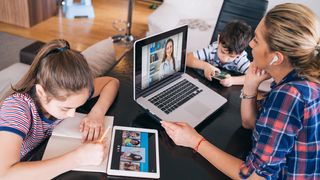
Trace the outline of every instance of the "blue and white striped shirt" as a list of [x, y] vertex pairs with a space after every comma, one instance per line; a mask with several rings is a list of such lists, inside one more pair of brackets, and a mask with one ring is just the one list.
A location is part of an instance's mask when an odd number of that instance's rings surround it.
[[218, 49], [218, 43], [216, 42], [214, 42], [205, 48], [197, 50], [198, 51], [193, 52], [194, 57], [199, 58], [197, 59], [205, 61], [214, 66], [226, 69], [231, 71], [238, 72], [244, 74], [245, 74], [250, 64], [250, 60], [247, 57], [247, 52], [245, 51], [242, 52], [236, 59], [231, 62], [223, 64], [220, 61], [217, 54]]

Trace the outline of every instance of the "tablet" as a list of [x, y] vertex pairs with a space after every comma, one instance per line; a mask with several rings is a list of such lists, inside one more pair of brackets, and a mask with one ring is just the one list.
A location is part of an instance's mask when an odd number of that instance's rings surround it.
[[126, 176], [131, 177], [154, 178], [160, 178], [159, 153], [158, 135], [158, 131], [154, 129], [147, 129], [131, 127], [114, 126], [113, 129], [107, 169], [107, 175]]

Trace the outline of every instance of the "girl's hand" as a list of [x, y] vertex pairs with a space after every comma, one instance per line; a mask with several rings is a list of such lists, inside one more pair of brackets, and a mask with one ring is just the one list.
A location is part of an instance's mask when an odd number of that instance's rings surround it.
[[107, 147], [105, 143], [85, 143], [75, 150], [76, 155], [77, 154], [76, 158], [77, 158], [78, 165], [96, 165], [96, 166], [101, 164], [106, 156], [107, 152]]
[[175, 122], [161, 121], [161, 124], [169, 136], [177, 145], [182, 146], [193, 148], [195, 148], [196, 147], [198, 142], [202, 139], [202, 136], [196, 132], [196, 130], [189, 125], [185, 123]]
[[221, 72], [219, 68], [217, 68], [214, 66], [208, 63], [205, 63], [204, 68], [203, 67], [205, 77], [210, 81], [212, 81], [212, 76], [216, 75], [215, 74], [215, 73], [219, 73]]
[[224, 86], [225, 87], [229, 87], [233, 85], [233, 79], [231, 75], [227, 74], [225, 77], [225, 79], [220, 80], [220, 84]]
[[82, 142], [89, 141], [93, 141], [98, 140], [99, 137], [103, 135], [105, 124], [105, 115], [97, 112], [93, 112], [91, 111], [86, 117], [81, 120], [80, 127], [80, 132], [82, 132]]
[[264, 70], [259, 69], [257, 66], [256, 67], [253, 61], [250, 65], [246, 75], [245, 74], [244, 86], [243, 88], [246, 94], [248, 95], [252, 95], [257, 93], [258, 86], [259, 86], [261, 82], [267, 79], [269, 79], [272, 77]]

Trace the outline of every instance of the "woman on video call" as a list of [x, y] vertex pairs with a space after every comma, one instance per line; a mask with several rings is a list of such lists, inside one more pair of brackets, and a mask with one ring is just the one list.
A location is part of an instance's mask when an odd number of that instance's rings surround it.
[[161, 62], [160, 69], [160, 78], [164, 78], [164, 77], [173, 73], [176, 72], [176, 68], [175, 59], [173, 55], [174, 55], [174, 43], [172, 39], [170, 38], [166, 41], [163, 58]]

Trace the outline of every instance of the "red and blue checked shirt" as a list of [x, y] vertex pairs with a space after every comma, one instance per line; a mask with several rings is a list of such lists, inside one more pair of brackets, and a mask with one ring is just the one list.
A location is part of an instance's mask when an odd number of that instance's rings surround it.
[[21, 147], [20, 155], [20, 159], [24, 158], [24, 156], [40, 144], [43, 140], [51, 135], [53, 128], [62, 120], [57, 120], [53, 121], [46, 118], [38, 111], [36, 104], [29, 94], [25, 93], [23, 94], [19, 93], [15, 93], [5, 99], [0, 110], [0, 131], [5, 131], [13, 133], [19, 135], [23, 140]]
[[[291, 71], [279, 84], [273, 86], [267, 97], [262, 101], [262, 105], [256, 120], [256, 126], [253, 132], [253, 147], [242, 167], [239, 174], [241, 178], [247, 178], [254, 172], [267, 179], [320, 179], [320, 84], [311, 82], [298, 77], [295, 71]], [[248, 173], [244, 173], [244, 168], [248, 168]]]

